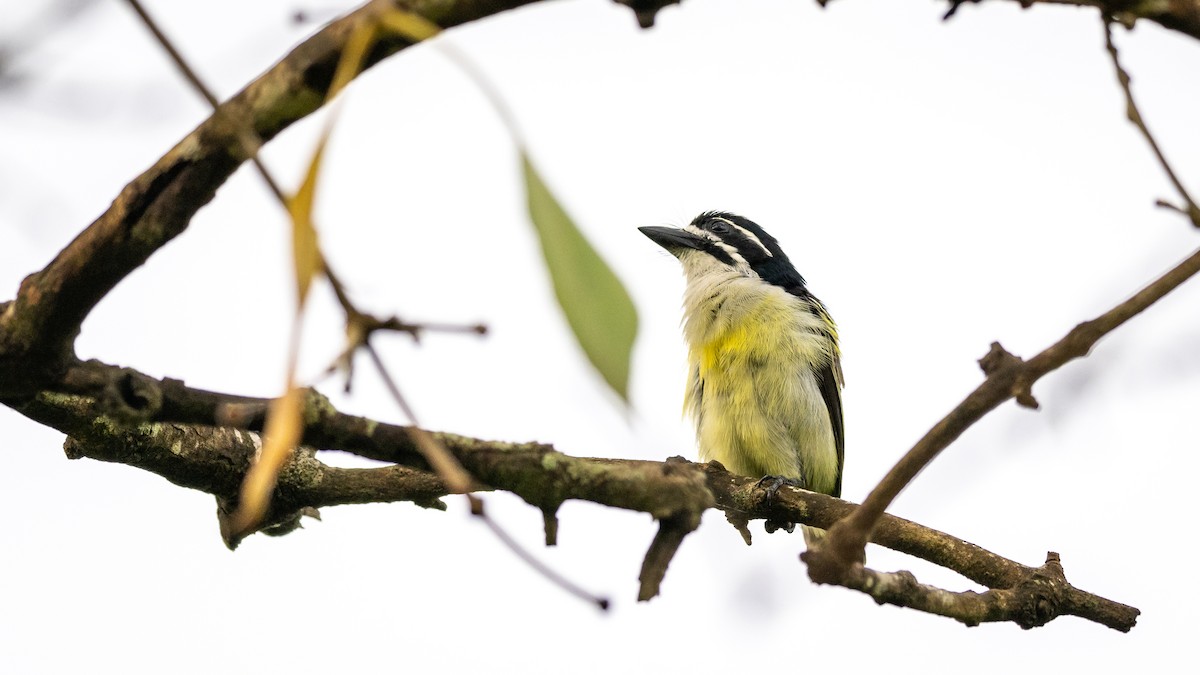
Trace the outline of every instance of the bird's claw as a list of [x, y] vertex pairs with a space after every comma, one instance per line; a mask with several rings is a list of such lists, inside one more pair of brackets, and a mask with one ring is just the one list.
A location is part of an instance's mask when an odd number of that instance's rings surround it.
[[755, 486], [757, 488], [761, 488], [766, 484], [765, 493], [765, 498], [768, 503], [774, 499], [779, 489], [784, 485], [795, 487], [802, 489], [807, 489], [805, 482], [801, 480], [782, 476], [766, 475], [759, 479]]
[[[789, 478], [783, 476], [765, 475], [755, 485], [756, 489], [765, 487], [764, 501], [768, 505], [772, 503], [779, 489], [785, 485], [806, 489], [806, 484], [801, 480]], [[795, 523], [768, 519], [764, 523], [764, 528], [768, 535], [778, 530], [783, 530], [790, 534], [794, 531]]]
[[768, 519], [764, 521], [764, 529], [766, 533], [771, 534], [778, 530], [782, 530], [790, 534], [794, 531], [795, 523], [784, 521], [777, 521]]

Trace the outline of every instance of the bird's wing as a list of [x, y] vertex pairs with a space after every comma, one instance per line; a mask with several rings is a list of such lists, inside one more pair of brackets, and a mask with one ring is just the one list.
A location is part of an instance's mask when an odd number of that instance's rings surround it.
[[844, 429], [840, 388], [842, 380], [841, 376], [840, 361], [836, 354], [829, 364], [821, 368], [817, 372], [819, 389], [829, 414], [837, 455], [837, 472], [834, 487], [831, 496], [840, 497], [841, 493], [844, 458]]
[[829, 415], [837, 457], [837, 471], [834, 488], [831, 495], [840, 498], [844, 461], [844, 428], [841, 395], [841, 389], [844, 383], [837, 343], [837, 331], [836, 326], [823, 304], [804, 288], [790, 291], [808, 301], [812, 312], [822, 320], [832, 343], [832, 351], [829, 362], [817, 370], [818, 386]]

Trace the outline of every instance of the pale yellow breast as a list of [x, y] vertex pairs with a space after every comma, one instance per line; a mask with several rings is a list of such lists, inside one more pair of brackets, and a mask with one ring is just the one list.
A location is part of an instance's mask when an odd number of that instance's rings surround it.
[[804, 480], [813, 491], [832, 492], [837, 477], [837, 460], [831, 424], [813, 370], [829, 362], [835, 347], [821, 328], [820, 320], [798, 306], [799, 300], [779, 289], [756, 284], [729, 284], [688, 309], [685, 321], [692, 381], [686, 394], [685, 409], [695, 422], [700, 456], [705, 460], [716, 459], [732, 471], [747, 476], [777, 475]]

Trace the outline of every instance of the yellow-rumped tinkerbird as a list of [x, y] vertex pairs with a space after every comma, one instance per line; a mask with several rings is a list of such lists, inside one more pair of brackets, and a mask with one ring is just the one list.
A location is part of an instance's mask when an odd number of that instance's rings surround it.
[[752, 221], [730, 213], [706, 211], [682, 228], [647, 226], [638, 229], [681, 261], [685, 277], [683, 332], [688, 346], [688, 379], [684, 409], [694, 424], [701, 461], [717, 460], [732, 472], [745, 476], [780, 478], [809, 490], [840, 497], [844, 456], [844, 435], [841, 396], [843, 382], [836, 325], [823, 305], [811, 292], [774, 237]]

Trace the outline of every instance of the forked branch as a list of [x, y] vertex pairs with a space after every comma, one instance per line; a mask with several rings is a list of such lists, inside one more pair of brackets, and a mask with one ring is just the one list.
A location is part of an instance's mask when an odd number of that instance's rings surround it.
[[[547, 444], [490, 442], [442, 433], [433, 434], [480, 483], [472, 488], [512, 491], [547, 515], [547, 523], [564, 500], [576, 499], [647, 513], [661, 522], [643, 566], [641, 597], [647, 598], [659, 591], [667, 566], [686, 534], [697, 526], [704, 511], [714, 507], [739, 520], [773, 519], [829, 527], [849, 514], [856, 505], [823, 495], [785, 487], [768, 501], [754, 479], [733, 475], [716, 463], [700, 465], [676, 458], [663, 462], [581, 458], [564, 455]], [[68, 455], [128, 464], [163, 476], [177, 484], [215, 494], [219, 501], [235, 498], [238, 485], [254, 454], [267, 401], [192, 389], [177, 380], [158, 380], [124, 369], [91, 362], [75, 366], [71, 379], [81, 393], [45, 392], [17, 409], [33, 419], [68, 434]], [[446, 487], [431, 473], [406, 428], [340, 413], [315, 391], [307, 397], [302, 451], [282, 470], [269, 523], [271, 532], [288, 531], [309, 507], [376, 501], [411, 501], [424, 506], [438, 506]], [[873, 542], [941, 565], [993, 590], [1015, 590], [1034, 577], [1038, 569], [1021, 565], [957, 538], [886, 514], [875, 529]], [[1136, 621], [1137, 609], [1064, 586], [1057, 591], [1064, 599], [1052, 615], [1073, 614], [1125, 631]], [[102, 394], [107, 379], [138, 381], [139, 397], [159, 400], [156, 410], [138, 422], [123, 422], [111, 416]], [[379, 469], [341, 469], [325, 466], [312, 448], [341, 450], [397, 464]], [[924, 609], [933, 601], [908, 590], [904, 596], [889, 593], [884, 600]], [[867, 578], [888, 579], [857, 567], [846, 583], [861, 587]], [[245, 429], [213, 428], [214, 419], [241, 420]], [[973, 603], [954, 616], [967, 622], [979, 612]], [[1018, 614], [992, 614], [988, 620], [1017, 620]]]
[[1037, 407], [1030, 389], [1041, 377], [1075, 359], [1085, 356], [1100, 339], [1150, 306], [1200, 271], [1199, 250], [1136, 294], [1095, 319], [1079, 324], [1061, 339], [1027, 362], [1013, 356], [996, 343], [980, 362], [987, 376], [979, 386], [917, 442], [871, 492], [861, 506], [845, 519], [834, 524], [824, 547], [813, 557], [822, 567], [822, 582], [837, 583], [837, 575], [827, 570], [840, 569], [849, 575], [851, 566], [862, 562], [864, 548], [887, 508], [916, 475], [967, 429], [989, 412], [1013, 397], [1027, 407]]

